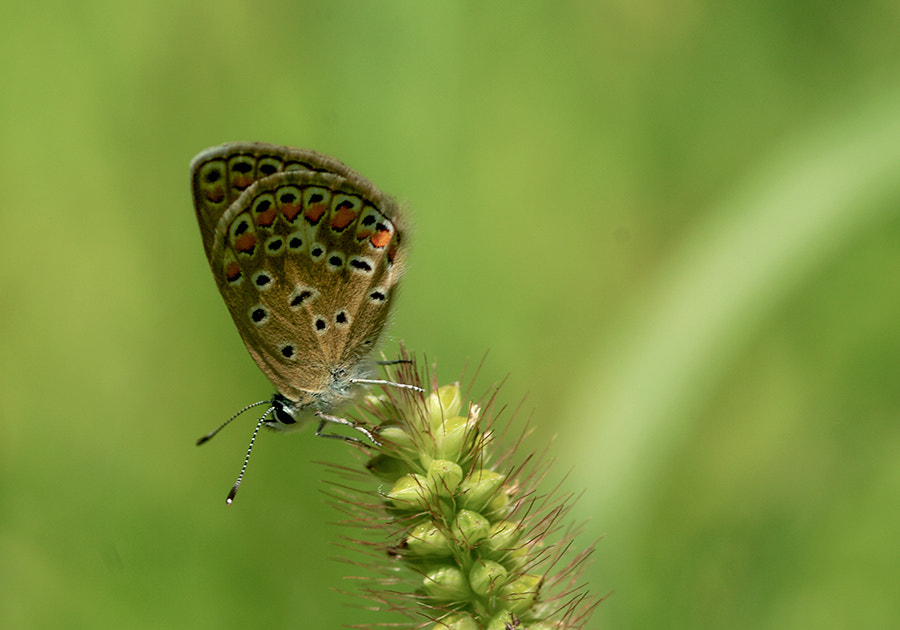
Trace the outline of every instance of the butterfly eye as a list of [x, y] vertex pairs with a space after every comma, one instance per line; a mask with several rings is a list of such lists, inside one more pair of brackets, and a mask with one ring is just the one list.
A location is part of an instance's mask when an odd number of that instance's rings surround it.
[[291, 412], [290, 409], [282, 405], [275, 406], [274, 414], [277, 421], [282, 424], [287, 425], [291, 425], [296, 424], [297, 421]]

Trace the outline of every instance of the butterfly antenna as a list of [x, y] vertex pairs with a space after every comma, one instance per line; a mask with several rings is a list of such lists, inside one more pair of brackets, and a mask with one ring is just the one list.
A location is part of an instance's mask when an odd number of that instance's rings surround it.
[[382, 360], [376, 361], [376, 364], [380, 366], [389, 366], [401, 364], [410, 364], [414, 362], [410, 359], [395, 359], [391, 360]]
[[239, 416], [251, 408], [264, 404], [271, 404], [271, 400], [267, 400], [263, 401], [259, 401], [246, 406], [240, 410], [214, 430], [198, 439], [196, 443], [198, 446], [208, 441], [224, 428], [226, 426]]
[[240, 474], [229, 493], [225, 504], [231, 505], [241, 483], [249, 462], [253, 446], [261, 428], [265, 422], [266, 418], [274, 411], [275, 407], [270, 407], [258, 421], [255, 428], [250, 441]]

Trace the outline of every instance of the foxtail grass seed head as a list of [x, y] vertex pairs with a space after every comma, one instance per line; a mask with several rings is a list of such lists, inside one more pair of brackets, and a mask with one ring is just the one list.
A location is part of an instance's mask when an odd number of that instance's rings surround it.
[[[403, 352], [404, 362], [391, 367], [390, 381], [423, 387], [424, 392], [387, 386], [381, 396], [369, 395], [362, 404], [378, 443], [367, 452], [366, 468], [381, 486], [373, 493], [371, 479], [348, 500], [343, 483], [338, 507], [352, 516], [351, 522], [369, 531], [379, 527], [382, 535], [372, 554], [373, 544], [353, 539], [368, 554], [371, 569], [383, 575], [364, 590], [364, 596], [410, 617], [410, 627], [438, 630], [544, 630], [583, 627], [598, 602], [578, 580], [593, 547], [567, 558], [577, 527], [560, 536], [570, 505], [570, 496], [539, 495], [534, 489], [548, 465], [529, 456], [517, 462], [514, 452], [495, 453], [493, 401], [496, 393], [482, 405], [466, 404], [458, 383], [428, 389], [427, 380]], [[408, 566], [405, 578], [396, 578], [396, 572], [385, 568], [386, 562]]]

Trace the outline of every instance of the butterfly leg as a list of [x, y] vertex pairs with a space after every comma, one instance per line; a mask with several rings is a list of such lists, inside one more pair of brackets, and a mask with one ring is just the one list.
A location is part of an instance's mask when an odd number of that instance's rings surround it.
[[346, 426], [358, 431], [363, 434], [374, 444], [380, 444], [380, 442], [370, 430], [360, 423], [356, 423], [346, 419], [317, 412], [316, 416], [321, 420], [316, 431], [316, 436], [321, 437], [340, 439], [350, 443], [361, 445], [367, 445], [359, 439], [332, 433], [324, 433], [323, 430], [327, 423], [332, 423]]

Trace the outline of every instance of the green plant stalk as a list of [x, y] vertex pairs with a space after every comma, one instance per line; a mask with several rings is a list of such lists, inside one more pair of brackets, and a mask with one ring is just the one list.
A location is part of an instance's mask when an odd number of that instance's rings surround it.
[[[379, 442], [368, 454], [366, 470], [383, 484], [377, 492], [335, 486], [339, 508], [350, 514], [358, 525], [381, 530], [380, 543], [352, 540], [369, 551], [371, 568], [387, 576], [365, 591], [366, 597], [419, 621], [411, 625], [439, 630], [543, 630], [582, 627], [598, 603], [578, 580], [594, 545], [579, 553], [569, 553], [577, 528], [562, 531], [562, 522], [571, 505], [571, 495], [537, 495], [536, 486], [549, 466], [529, 457], [519, 466], [512, 464], [515, 448], [496, 458], [492, 414], [493, 396], [485, 407], [470, 403], [465, 410], [458, 383], [423, 391], [386, 387], [382, 396], [368, 396], [362, 405], [375, 426]], [[392, 381], [422, 387], [422, 377], [411, 362], [393, 369]], [[390, 576], [397, 564], [409, 568], [404, 579]]]

